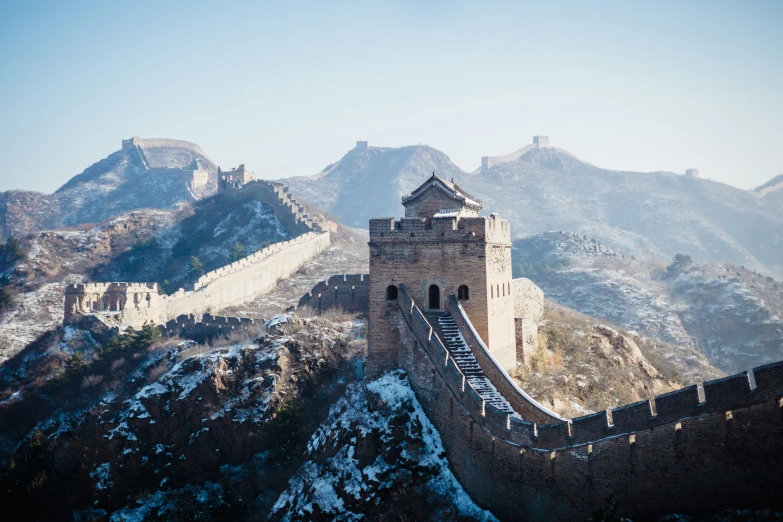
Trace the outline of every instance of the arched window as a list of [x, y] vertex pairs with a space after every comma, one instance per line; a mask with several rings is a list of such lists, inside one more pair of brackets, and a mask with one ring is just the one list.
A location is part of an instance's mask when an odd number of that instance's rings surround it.
[[502, 294], [505, 298], [506, 292], [505, 293], [506, 288], [506, 285], [503, 285], [502, 290]]
[[386, 299], [389, 300], [394, 300], [398, 299], [398, 288], [394, 285], [389, 285], [386, 290]]
[[469, 290], [467, 286], [465, 285], [461, 285], [458, 289], [458, 299], [461, 300], [469, 300]]
[[494, 286], [493, 288], [490, 284], [491, 296], [491, 298], [494, 298]]
[[434, 310], [440, 309], [440, 288], [437, 284], [432, 284], [429, 288], [429, 309], [436, 309]]

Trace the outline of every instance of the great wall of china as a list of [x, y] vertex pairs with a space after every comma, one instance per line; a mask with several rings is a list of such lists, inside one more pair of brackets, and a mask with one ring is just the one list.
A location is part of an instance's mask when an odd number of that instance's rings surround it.
[[[543, 292], [529, 280], [511, 280], [509, 224], [496, 215], [478, 217], [474, 207], [481, 204], [453, 184], [434, 176], [404, 201], [407, 217], [397, 221], [388, 217], [370, 221], [370, 274], [336, 275], [316, 285], [298, 304], [320, 312], [335, 307], [368, 314], [368, 378], [393, 368], [405, 369], [417, 398], [440, 435], [454, 474], [473, 499], [502, 520], [581, 520], [609, 504], [616, 506], [617, 515], [644, 521], [669, 514], [710, 515], [724, 508], [783, 509], [783, 362], [764, 365], [732, 376], [687, 387], [643, 401], [568, 420], [546, 409], [516, 385], [509, 375], [508, 335], [496, 336], [498, 330], [535, 328], [543, 307]], [[156, 295], [155, 285], [110, 283], [94, 294], [77, 287], [66, 301], [78, 315], [103, 307], [107, 313], [123, 312], [112, 300], [160, 310], [166, 333], [194, 336], [250, 329], [255, 323], [239, 318], [218, 317], [198, 311], [204, 307], [231, 304], [261, 292], [276, 280], [260, 275], [271, 262], [278, 274], [292, 273], [297, 263], [329, 246], [329, 232], [309, 231], [289, 243], [205, 275], [191, 290], [169, 298]], [[299, 218], [292, 221], [311, 231], [316, 226], [285, 190], [272, 185], [264, 187]], [[516, 346], [516, 362], [524, 361], [530, 343]], [[290, 264], [281, 259], [290, 255], [295, 258]]]
[[568, 421], [558, 418], [520, 390], [489, 353], [454, 296], [448, 300], [447, 313], [451, 316], [484, 375], [512, 409], [499, 407], [494, 396], [474, 386], [477, 377], [467, 375], [403, 285], [401, 289], [398, 310], [390, 319], [399, 335], [399, 365], [407, 372], [420, 402], [441, 436], [454, 472], [472, 498], [504, 520], [582, 520], [610, 498], [617, 503], [618, 515], [644, 519], [669, 513], [699, 514], [693, 506], [701, 506], [701, 515], [730, 507], [779, 507], [783, 452], [783, 361], [703, 384], [703, 398], [695, 385], [644, 401]]
[[[296, 238], [273, 244], [249, 256], [202, 275], [189, 290], [181, 289], [169, 296], [161, 295], [157, 283], [97, 282], [70, 285], [65, 289], [64, 324], [76, 322], [83, 316], [92, 316], [104, 320], [109, 327], [118, 331], [128, 326], [139, 328], [148, 322], [177, 329], [177, 322], [189, 323], [194, 317], [204, 315], [207, 319], [204, 328], [211, 328], [217, 324], [209, 312], [250, 301], [269, 291], [279, 279], [287, 278], [298, 270], [301, 265], [319, 255], [330, 247], [331, 241], [325, 222], [319, 218], [313, 218], [282, 184], [256, 180], [242, 187], [248, 197], [260, 200], [273, 208], [276, 216]], [[240, 325], [244, 319], [229, 318], [226, 325], [238, 321]]]
[[[458, 186], [434, 175], [402, 202], [407, 216], [399, 220], [384, 218], [370, 220], [369, 317], [367, 371], [369, 379], [396, 367], [404, 369], [425, 412], [441, 436], [452, 470], [471, 497], [502, 520], [584, 520], [608, 504], [616, 504], [617, 516], [647, 521], [668, 514], [711, 515], [725, 508], [783, 508], [783, 368], [783, 362], [766, 365], [733, 376], [688, 387], [650, 399], [570, 420], [562, 419], [527, 395], [510, 377], [506, 336], [492, 336], [511, 326], [519, 315], [536, 316], [544, 298], [530, 282], [511, 281], [511, 246], [508, 223], [495, 214], [475, 217], [473, 199]], [[517, 345], [516, 363], [523, 359]], [[520, 304], [516, 291], [526, 295]]]

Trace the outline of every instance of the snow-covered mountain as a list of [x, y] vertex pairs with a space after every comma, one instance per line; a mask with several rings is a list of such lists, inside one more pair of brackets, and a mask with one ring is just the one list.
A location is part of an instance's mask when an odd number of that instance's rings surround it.
[[[124, 212], [142, 208], [172, 209], [214, 192], [216, 188], [217, 167], [199, 147], [191, 143], [175, 140], [147, 140], [150, 146], [143, 148], [143, 157], [135, 147], [124, 148], [99, 161], [72, 178], [53, 194], [47, 195], [35, 192], [14, 190], [0, 193], [0, 237], [19, 236], [35, 231], [63, 226], [72, 227], [85, 224], [97, 223]], [[185, 170], [195, 162], [203, 170], [208, 172], [209, 180], [205, 186], [192, 188], [190, 171]]]
[[516, 275], [530, 278], [543, 289], [548, 298], [588, 315], [603, 319], [675, 345], [699, 350], [717, 367], [726, 372], [733, 373], [783, 358], [783, 282], [744, 267], [722, 262], [692, 262], [685, 256], [678, 262], [665, 263], [628, 254], [604, 245], [594, 238], [572, 233], [551, 232], [515, 241], [512, 254]]
[[463, 172], [442, 153], [424, 145], [396, 149], [376, 147], [357, 147], [315, 177], [289, 180], [293, 191], [314, 205], [329, 211], [344, 223], [365, 228], [371, 217], [396, 216], [401, 213], [400, 198], [435, 171], [442, 177], [453, 178], [483, 201], [485, 212], [498, 212], [511, 222], [513, 236], [522, 237], [554, 230], [562, 230], [587, 234], [631, 254], [651, 256], [663, 262], [679, 252], [687, 253], [697, 260], [727, 261], [783, 278], [783, 206], [778, 198], [783, 191], [771, 192], [765, 196], [712, 181], [666, 172], [639, 173], [607, 170], [589, 164], [560, 149], [525, 147], [474, 173]]

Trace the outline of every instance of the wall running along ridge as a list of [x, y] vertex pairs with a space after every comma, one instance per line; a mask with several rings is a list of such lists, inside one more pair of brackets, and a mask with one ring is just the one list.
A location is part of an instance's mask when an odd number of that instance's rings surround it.
[[[193, 291], [187, 292], [181, 289], [171, 296], [159, 296], [157, 283], [97, 283], [77, 284], [66, 286], [64, 323], [72, 323], [77, 315], [96, 314], [114, 315], [122, 326], [133, 326], [138, 328], [148, 321], [162, 324], [181, 315], [206, 313], [213, 310], [248, 302], [265, 293], [275, 285], [278, 279], [285, 278], [297, 271], [303, 263], [318, 256], [330, 246], [330, 232], [309, 232], [291, 240], [274, 244], [238, 261], [206, 274], [197, 281]], [[96, 307], [91, 304], [95, 302], [100, 304]]]
[[567, 421], [558, 418], [520, 391], [485, 349], [456, 300], [450, 300], [450, 313], [486, 375], [522, 417], [495, 409], [474, 390], [402, 284], [396, 309], [386, 315], [399, 340], [398, 365], [407, 371], [419, 401], [440, 433], [455, 475], [472, 498], [503, 520], [583, 520], [610, 498], [617, 503], [618, 515], [640, 520], [672, 513], [709, 514], [724, 508], [783, 508], [783, 497], [779, 493], [783, 480], [783, 362], [755, 368], [750, 379], [748, 372], [705, 383], [703, 399], [695, 385], [645, 401]]
[[331, 276], [327, 281], [321, 281], [309, 292], [300, 299], [296, 308], [301, 309], [307, 307], [319, 313], [329, 309], [337, 308], [349, 313], [367, 313], [368, 309], [369, 285], [369, 274], [344, 274]]
[[[128, 326], [139, 328], [150, 321], [160, 325], [188, 314], [202, 314], [218, 309], [251, 301], [271, 289], [279, 279], [289, 277], [307, 261], [316, 257], [331, 246], [330, 235], [322, 218], [314, 217], [291, 194], [283, 184], [257, 180], [247, 184], [242, 190], [225, 196], [260, 201], [270, 206], [281, 223], [296, 237], [288, 241], [276, 243], [240, 260], [205, 274], [196, 281], [191, 291], [180, 290], [171, 296], [161, 296], [157, 283], [91, 283], [70, 285], [65, 289], [64, 324], [79, 322], [79, 316], [91, 315], [105, 320], [108, 327], [121, 329]], [[135, 147], [134, 139], [122, 141], [124, 146]]]

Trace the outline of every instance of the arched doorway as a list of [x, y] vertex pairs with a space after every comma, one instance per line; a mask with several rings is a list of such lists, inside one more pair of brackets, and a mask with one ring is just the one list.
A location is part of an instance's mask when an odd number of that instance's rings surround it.
[[428, 293], [428, 297], [429, 309], [440, 309], [440, 288], [437, 284], [432, 284], [429, 288]]

